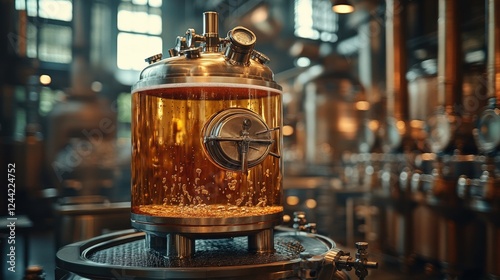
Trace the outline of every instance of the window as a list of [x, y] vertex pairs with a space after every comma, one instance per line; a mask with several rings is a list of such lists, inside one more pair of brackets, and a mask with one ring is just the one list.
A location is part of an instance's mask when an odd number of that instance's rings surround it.
[[162, 31], [162, 23], [161, 12], [162, 0], [122, 0], [118, 8], [117, 23], [118, 32], [117, 41], [117, 68], [124, 70], [142, 70], [145, 66], [144, 58], [161, 52], [162, 48], [162, 41], [161, 37]]
[[71, 41], [71, 37], [72, 31], [71, 27], [57, 25], [51, 24], [45, 24], [39, 28], [40, 36], [40, 41], [38, 45], [38, 58], [43, 61], [53, 62], [60, 63], [70, 63], [72, 58]]
[[72, 30], [71, 26], [73, 5], [71, 0], [16, 0], [16, 9], [20, 11], [26, 11], [25, 15], [27, 16], [25, 20], [21, 19], [25, 25], [26, 30], [19, 30], [19, 34], [26, 34], [14, 39], [26, 41], [26, 56], [40, 59], [41, 61], [57, 63], [67, 63], [71, 62], [72, 56], [71, 46]]
[[335, 42], [339, 39], [336, 33], [338, 30], [338, 17], [336, 13], [332, 12], [331, 7], [331, 2], [328, 0], [295, 0], [295, 7], [294, 5], [295, 13], [295, 35], [299, 37], [315, 40], [319, 40], [327, 42]]
[[147, 57], [157, 53], [161, 50], [162, 41], [160, 37], [120, 32], [117, 39], [118, 48], [117, 53], [117, 64], [118, 68], [126, 70], [141, 70], [145, 67], [145, 63], [144, 59]]
[[[72, 20], [72, 2], [69, 0], [38, 0], [39, 10], [38, 8], [39, 17], [42, 18], [57, 20], [64, 21], [68, 22]], [[34, 0], [29, 0], [29, 2], [34, 2]]]

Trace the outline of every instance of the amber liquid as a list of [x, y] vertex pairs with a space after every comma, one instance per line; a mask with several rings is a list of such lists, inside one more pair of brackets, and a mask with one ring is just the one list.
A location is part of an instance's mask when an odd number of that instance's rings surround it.
[[[207, 121], [217, 113], [228, 108], [247, 108], [258, 114], [270, 128], [282, 127], [282, 106], [281, 95], [279, 91], [259, 87], [203, 86], [189, 86], [184, 83], [183, 87], [172, 87], [133, 92], [132, 99], [132, 211], [137, 214], [167, 217], [231, 217], [252, 216], [282, 212], [282, 159], [269, 155], [258, 165], [249, 169], [247, 174], [234, 170], [226, 170], [213, 163], [203, 146], [203, 129]], [[272, 153], [281, 155], [281, 129], [272, 132], [272, 138], [276, 140], [269, 148]]]

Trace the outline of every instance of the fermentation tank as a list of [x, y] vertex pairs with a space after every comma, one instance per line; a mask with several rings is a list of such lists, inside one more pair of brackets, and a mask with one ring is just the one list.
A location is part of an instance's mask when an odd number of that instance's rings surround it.
[[[246, 234], [250, 236], [251, 249], [257, 251], [271, 251], [272, 228], [280, 223], [283, 211], [282, 198], [281, 128], [282, 124], [282, 99], [281, 88], [273, 79], [273, 72], [264, 64], [270, 59], [253, 49], [256, 39], [253, 32], [243, 27], [237, 27], [229, 31], [226, 39], [219, 39], [215, 13], [204, 13], [205, 34], [198, 36], [192, 28], [186, 32], [185, 38], [178, 38], [176, 47], [170, 51], [172, 58], [154, 62], [142, 71], [140, 79], [132, 89], [132, 225], [136, 228], [147, 232], [153, 248], [168, 255], [190, 256], [194, 249], [193, 239], [197, 236], [223, 235], [230, 236]], [[181, 241], [185, 248], [156, 248], [159, 238], [168, 243]], [[219, 51], [221, 45], [227, 45], [225, 53]], [[201, 42], [202, 46], [196, 47], [194, 42]], [[266, 242], [258, 243], [263, 238], [269, 238]]]
[[106, 235], [66, 246], [57, 252], [56, 279], [111, 279], [123, 277], [146, 279], [346, 279], [348, 275], [340, 270], [353, 268], [362, 280], [367, 274], [367, 268], [376, 268], [378, 263], [367, 260], [367, 242], [356, 242], [357, 252], [355, 258], [337, 248], [332, 240], [315, 233], [316, 224], [307, 223], [303, 214], [296, 214], [294, 229], [280, 226], [283, 218], [282, 128], [282, 88], [275, 82], [273, 72], [265, 65], [270, 59], [253, 48], [257, 38], [251, 30], [240, 26], [234, 28], [223, 38], [219, 38], [217, 12], [205, 12], [203, 34], [199, 35], [192, 29], [188, 29], [185, 35], [176, 39], [175, 47], [169, 51], [171, 57], [163, 60], [160, 54], [148, 58], [150, 65], [141, 72], [140, 79], [132, 88], [132, 137], [131, 220], [133, 228], [142, 232], [127, 231]]

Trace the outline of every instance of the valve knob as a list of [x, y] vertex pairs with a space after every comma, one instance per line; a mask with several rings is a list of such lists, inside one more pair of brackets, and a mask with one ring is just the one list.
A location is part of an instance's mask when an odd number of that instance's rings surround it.
[[154, 55], [145, 59], [145, 62], [148, 62], [148, 64], [152, 64], [161, 60], [162, 58], [162, 53], [161, 53]]
[[264, 65], [265, 64], [267, 64], [270, 60], [271, 59], [259, 51], [253, 50], [251, 55], [251, 59], [252, 59]]
[[294, 220], [293, 228], [300, 231], [305, 231], [305, 226], [307, 223], [305, 212], [301, 211], [298, 211], [294, 212]]
[[367, 250], [368, 246], [368, 243], [366, 242], [357, 242], [356, 241], [355, 246], [358, 250]]

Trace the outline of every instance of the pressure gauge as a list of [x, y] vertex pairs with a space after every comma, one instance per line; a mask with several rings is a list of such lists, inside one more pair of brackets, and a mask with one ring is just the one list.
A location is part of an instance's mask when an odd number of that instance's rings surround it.
[[229, 44], [225, 52], [225, 56], [227, 61], [234, 65], [240, 65], [249, 66], [250, 60], [252, 54], [256, 39], [255, 33], [244, 27], [239, 26], [234, 28], [228, 32], [228, 36]]
[[482, 114], [478, 122], [478, 126], [474, 131], [474, 135], [479, 148], [484, 152], [489, 153], [494, 151], [499, 146], [500, 142], [500, 110], [497, 108], [493, 108], [491, 109], [486, 109]]
[[228, 36], [231, 42], [242, 47], [248, 46], [252, 46], [255, 44], [256, 38], [255, 34], [251, 31], [243, 27], [239, 26], [240, 27], [236, 27], [228, 32]]

